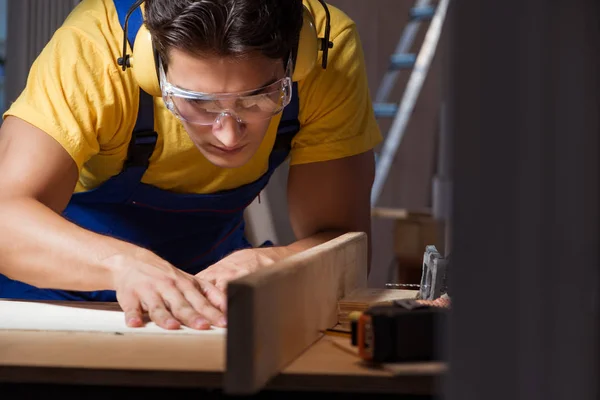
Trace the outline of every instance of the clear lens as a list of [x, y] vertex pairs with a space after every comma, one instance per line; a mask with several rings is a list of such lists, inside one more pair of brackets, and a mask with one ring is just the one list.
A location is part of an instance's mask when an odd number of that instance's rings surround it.
[[259, 89], [241, 93], [212, 94], [195, 92], [179, 88], [168, 83], [161, 63], [160, 68], [161, 87], [163, 92], [163, 99], [168, 109], [172, 111], [177, 117], [191, 123], [205, 125], [212, 125], [222, 113], [233, 115], [239, 122], [256, 122], [271, 118], [282, 111], [289, 104], [292, 93], [292, 86], [290, 62], [285, 77], [270, 85]]
[[291, 95], [291, 83], [287, 77], [266, 88], [263, 93], [245, 96], [231, 95], [213, 96], [208, 97], [179, 96], [173, 93], [169, 93], [168, 98], [172, 105], [171, 109], [175, 112], [178, 117], [188, 122], [209, 125], [213, 124], [217, 117], [224, 112], [232, 113], [240, 120], [244, 122], [254, 122], [268, 119], [279, 113], [289, 102]]

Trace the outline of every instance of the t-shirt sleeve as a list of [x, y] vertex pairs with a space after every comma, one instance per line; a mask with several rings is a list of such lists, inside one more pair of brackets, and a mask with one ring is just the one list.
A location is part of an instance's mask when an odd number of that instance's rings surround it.
[[372, 149], [383, 140], [374, 113], [367, 78], [363, 51], [358, 33], [354, 24], [350, 25], [339, 33], [332, 41], [334, 45], [329, 51], [328, 66], [324, 71], [319, 61], [315, 66], [315, 70], [304, 80], [299, 82], [300, 120], [301, 128], [293, 140], [290, 161], [290, 165], [332, 160], [355, 155]]
[[63, 28], [58, 29], [36, 59], [29, 72], [26, 87], [3, 116], [13, 115], [35, 126], [53, 137], [70, 155], [76, 163], [80, 171], [84, 163], [99, 151], [101, 140], [108, 141], [120, 127], [123, 113], [120, 100], [124, 95], [123, 83], [116, 74], [117, 70], [107, 62], [107, 51], [98, 46], [75, 28]]

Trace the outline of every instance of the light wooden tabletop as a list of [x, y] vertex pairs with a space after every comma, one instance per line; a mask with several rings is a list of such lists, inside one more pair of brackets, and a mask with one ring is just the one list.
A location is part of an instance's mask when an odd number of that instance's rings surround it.
[[[87, 332], [33, 331], [0, 330], [0, 381], [43, 383], [124, 385], [221, 388], [225, 363], [225, 335], [152, 335], [93, 333]], [[352, 391], [370, 391], [396, 393], [429, 394], [435, 390], [436, 381], [446, 372], [443, 363], [416, 363], [393, 365], [371, 366], [361, 360], [347, 337], [325, 335], [270, 382], [266, 387], [273, 389], [296, 389]]]
[[[84, 304], [68, 303], [67, 309], [47, 307], [59, 304], [42, 303], [33, 305], [38, 312], [29, 315], [17, 314], [13, 310], [24, 310], [33, 304], [29, 303], [12, 309], [12, 318], [3, 318], [0, 322], [0, 381], [13, 382], [152, 386], [222, 388], [224, 372], [226, 368], [226, 330], [221, 329], [199, 333], [169, 333], [162, 330], [153, 330], [140, 333], [125, 330], [121, 324], [121, 314], [115, 319], [115, 304]], [[436, 391], [437, 381], [445, 374], [445, 365], [441, 363], [419, 363], [371, 366], [360, 359], [356, 348], [352, 346], [349, 335], [326, 333], [266, 385], [267, 389], [290, 390], [360, 391], [411, 394], [431, 394]], [[93, 316], [104, 320], [106, 324], [117, 325], [103, 331], [81, 329], [77, 323], [94, 311]], [[66, 313], [64, 317], [72, 320], [67, 324], [55, 323], [50, 327], [41, 313]], [[3, 300], [0, 305], [8, 305]], [[53, 321], [59, 319], [54, 315]]]

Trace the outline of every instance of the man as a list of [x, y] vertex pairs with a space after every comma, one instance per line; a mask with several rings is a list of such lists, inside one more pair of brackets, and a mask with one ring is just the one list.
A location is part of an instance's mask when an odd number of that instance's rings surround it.
[[[162, 328], [226, 326], [226, 282], [352, 230], [370, 233], [370, 192], [374, 171], [372, 150], [381, 140], [370, 101], [360, 40], [353, 22], [339, 10], [316, 0], [147, 0], [139, 7], [131, 0], [83, 0], [59, 28], [31, 68], [26, 88], [5, 114], [0, 139], [0, 298], [118, 301], [124, 311], [128, 326], [141, 326], [144, 311]], [[287, 246], [251, 247], [244, 237], [243, 211], [267, 184], [272, 171], [289, 156], [290, 166], [288, 185], [289, 216], [297, 241]], [[319, 37], [329, 37], [330, 45], [311, 49], [311, 17]], [[155, 58], [136, 56], [149, 42]], [[152, 38], [144, 42], [144, 27]], [[307, 60], [313, 49], [316, 62]]]

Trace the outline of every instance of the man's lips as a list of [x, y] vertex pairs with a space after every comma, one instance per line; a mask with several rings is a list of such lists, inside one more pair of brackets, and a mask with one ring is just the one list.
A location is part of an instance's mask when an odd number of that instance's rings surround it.
[[237, 146], [233, 148], [230, 148], [222, 147], [214, 145], [210, 145], [210, 147], [220, 153], [227, 154], [235, 154], [240, 152], [246, 145]]

